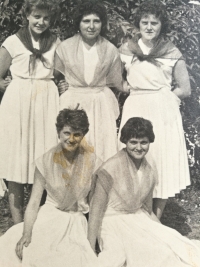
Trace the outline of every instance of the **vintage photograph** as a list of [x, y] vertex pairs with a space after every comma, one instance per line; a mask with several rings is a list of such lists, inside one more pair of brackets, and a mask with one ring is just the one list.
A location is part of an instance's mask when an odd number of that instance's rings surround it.
[[176, 0], [0, 0], [0, 267], [188, 267], [200, 267], [200, 1]]

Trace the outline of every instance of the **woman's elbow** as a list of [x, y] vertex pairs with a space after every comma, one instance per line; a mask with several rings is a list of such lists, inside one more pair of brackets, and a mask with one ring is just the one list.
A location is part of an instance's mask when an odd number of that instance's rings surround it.
[[183, 98], [185, 98], [190, 97], [191, 93], [191, 87], [188, 87], [187, 90], [184, 90]]

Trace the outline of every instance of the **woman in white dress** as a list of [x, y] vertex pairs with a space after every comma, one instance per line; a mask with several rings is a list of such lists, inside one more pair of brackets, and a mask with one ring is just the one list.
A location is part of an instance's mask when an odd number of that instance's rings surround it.
[[[158, 172], [158, 184], [155, 189], [154, 194], [154, 212], [160, 219], [168, 197], [172, 197], [190, 184], [190, 179], [187, 154], [181, 115], [179, 110], [179, 106], [182, 99], [189, 96], [191, 91], [188, 73], [181, 53], [172, 43], [164, 38], [167, 25], [167, 14], [164, 5], [157, 1], [146, 1], [139, 6], [136, 14], [135, 25], [139, 28], [140, 32], [136, 37], [123, 44], [120, 50], [122, 63], [124, 62], [127, 73], [127, 85], [130, 90], [130, 95], [127, 99], [124, 105], [120, 129], [130, 117], [137, 116], [148, 119], [153, 123], [156, 139], [149, 152], [149, 157], [156, 161]], [[171, 91], [172, 78], [176, 83], [175, 89]], [[124, 146], [119, 140], [119, 148]]]
[[92, 248], [95, 252], [95, 247], [96, 239], [98, 238], [101, 250], [98, 257], [100, 267], [156, 267], [154, 266], [163, 267], [200, 267], [200, 243], [191, 241], [174, 230], [161, 224], [158, 219], [152, 211], [152, 201], [153, 191], [157, 181], [157, 173], [155, 168], [144, 158], [148, 151], [150, 143], [154, 142], [154, 138], [153, 127], [149, 121], [139, 117], [135, 117], [128, 120], [122, 129], [121, 134], [121, 142], [127, 146], [101, 166], [95, 173], [90, 196], [91, 202], [90, 207], [89, 226], [88, 237]]
[[[91, 248], [87, 236], [87, 222], [84, 213], [88, 212], [87, 196], [91, 186], [91, 179], [92, 175], [95, 170], [97, 162], [95, 154], [89, 150], [83, 141], [84, 135], [88, 132], [89, 124], [85, 111], [81, 110], [76, 110], [64, 109], [58, 115], [56, 125], [60, 142], [59, 144], [51, 149], [42, 156], [36, 160], [35, 177], [31, 197], [26, 210], [24, 223], [17, 224], [9, 229], [0, 239], [0, 266], [3, 267], [53, 267], [57, 266], [62, 267], [97, 267], [97, 259], [95, 254]], [[39, 209], [40, 200], [44, 189], [46, 189], [47, 193], [46, 203]]]
[[[5, 92], [1, 103], [0, 110], [0, 178], [5, 178], [8, 182], [10, 210], [15, 224], [21, 222], [23, 217], [22, 214], [24, 195], [23, 184], [33, 184], [34, 171], [33, 164], [34, 160], [43, 154], [58, 143], [54, 122], [59, 111], [59, 96], [57, 88], [53, 80], [53, 70], [55, 49], [60, 41], [49, 30], [50, 25], [56, 17], [59, 10], [58, 4], [56, 0], [49, 1], [39, 0], [25, 0], [24, 11], [27, 22], [27, 26], [23, 27], [15, 34], [7, 38], [0, 49], [0, 90]], [[4, 78], [9, 68], [11, 72], [12, 80], [8, 87]]]
[[106, 32], [107, 21], [106, 8], [98, 1], [85, 2], [77, 6], [74, 18], [74, 25], [78, 33], [74, 36], [62, 42], [58, 47], [56, 51], [55, 68], [57, 73], [64, 74], [68, 87], [66, 91], [60, 91], [60, 109], [68, 107], [76, 107], [77, 103], [80, 103], [80, 107], [86, 110], [89, 118], [90, 126], [90, 130], [86, 137], [87, 143], [93, 147], [96, 154], [102, 161], [106, 160], [117, 152], [117, 143], [116, 120], [119, 115], [119, 109], [117, 99], [109, 87], [114, 87], [118, 89], [122, 89], [121, 63], [118, 51], [114, 45], [101, 36]]

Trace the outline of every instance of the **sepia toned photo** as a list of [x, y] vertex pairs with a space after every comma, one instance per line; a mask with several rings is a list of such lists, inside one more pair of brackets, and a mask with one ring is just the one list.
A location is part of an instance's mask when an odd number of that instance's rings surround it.
[[187, 267], [200, 267], [200, 84], [200, 1], [177, 0], [0, 0], [0, 171], [0, 267], [7, 267]]

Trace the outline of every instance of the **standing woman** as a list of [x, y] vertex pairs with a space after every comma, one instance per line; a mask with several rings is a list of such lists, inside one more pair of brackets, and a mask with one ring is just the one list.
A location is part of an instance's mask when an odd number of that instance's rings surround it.
[[117, 151], [116, 120], [119, 115], [119, 110], [117, 101], [114, 94], [109, 87], [114, 87], [120, 90], [122, 85], [121, 66], [120, 58], [117, 49], [101, 35], [105, 34], [107, 22], [106, 8], [99, 2], [92, 1], [83, 3], [78, 6], [74, 15], [74, 23], [77, 33], [73, 37], [66, 40], [59, 45], [56, 51], [55, 70], [55, 74], [58, 75], [64, 74], [68, 87], [66, 91], [60, 91], [60, 109], [67, 108], [75, 108], [79, 102], [81, 108], [85, 110], [89, 118], [90, 126], [90, 132], [86, 135], [86, 139], [89, 145], [94, 149], [97, 156], [103, 161], [114, 155]]
[[[159, 2], [149, 1], [141, 4], [138, 9], [136, 14], [135, 25], [140, 29], [140, 35], [124, 44], [120, 49], [121, 57], [127, 71], [127, 80], [130, 90], [130, 95], [127, 99], [124, 106], [121, 124], [121, 129], [129, 118], [135, 116], [142, 117], [149, 120], [153, 123], [155, 131], [156, 139], [150, 150], [150, 154], [156, 162], [159, 182], [154, 192], [154, 212], [160, 219], [168, 197], [172, 197], [190, 184], [190, 180], [188, 164], [187, 154], [181, 115], [179, 110], [179, 106], [182, 99], [189, 96], [191, 91], [188, 73], [181, 53], [171, 42], [164, 39], [167, 27], [167, 15], [164, 5]], [[176, 83], [175, 89], [171, 91], [172, 78]], [[119, 147], [123, 147], [122, 142]]]
[[[10, 210], [15, 224], [22, 221], [22, 212], [24, 196], [23, 184], [33, 184], [34, 170], [33, 165], [34, 160], [43, 154], [58, 142], [54, 123], [59, 109], [59, 97], [57, 88], [52, 80], [53, 76], [54, 54], [59, 41], [48, 29], [57, 15], [59, 8], [56, 0], [25, 0], [24, 11], [27, 22], [26, 27], [21, 28], [17, 33], [7, 38], [0, 49], [0, 90], [5, 92], [1, 103], [0, 112], [0, 178], [5, 178], [8, 182]], [[7, 88], [4, 78], [8, 69], [10, 69], [12, 77], [12, 81]]]

